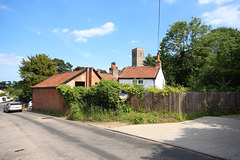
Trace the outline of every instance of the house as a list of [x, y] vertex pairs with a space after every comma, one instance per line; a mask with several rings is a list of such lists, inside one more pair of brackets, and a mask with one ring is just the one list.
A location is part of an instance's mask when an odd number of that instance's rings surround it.
[[115, 62], [111, 62], [111, 68], [109, 68], [109, 74], [105, 73], [100, 73], [100, 70], [95, 71], [93, 67], [87, 68], [77, 71], [69, 72], [52, 76], [45, 80], [32, 87], [32, 98], [33, 108], [37, 110], [53, 110], [51, 111], [57, 110], [61, 112], [66, 112], [68, 108], [63, 99], [58, 93], [56, 89], [57, 86], [64, 84], [68, 85], [72, 87], [77, 86], [82, 86], [87, 88], [92, 86], [99, 82], [101, 79], [105, 79], [109, 80], [112, 79], [117, 80], [121, 83], [128, 83], [132, 84], [135, 78], [137, 81], [138, 85], [141, 85], [146, 88], [151, 87], [163, 88], [165, 81], [162, 69], [160, 57], [160, 53], [157, 54], [157, 59], [154, 66], [143, 66], [143, 62], [145, 58], [144, 53], [144, 48], [136, 48], [132, 50], [132, 66], [123, 68], [120, 72]]
[[57, 86], [64, 84], [68, 85], [72, 87], [77, 86], [82, 86], [87, 88], [92, 86], [99, 82], [102, 77], [108, 79], [115, 79], [112, 77], [114, 76], [101, 74], [99, 70], [99, 73], [95, 71], [93, 67], [89, 68], [86, 68], [78, 71], [68, 72], [62, 74], [54, 75], [43, 81], [32, 87], [32, 100], [33, 106], [35, 110], [50, 110], [54, 111], [57, 110], [61, 112], [66, 112], [68, 108], [63, 99], [58, 93], [56, 89]]
[[157, 59], [155, 62], [155, 66], [144, 66], [143, 63], [144, 59], [145, 61], [144, 49], [142, 48], [136, 48], [132, 50], [132, 66], [123, 68], [120, 72], [117, 67], [115, 62], [113, 62], [110, 69], [109, 68], [109, 73], [118, 78], [119, 83], [127, 83], [132, 84], [135, 79], [137, 80], [137, 84], [142, 86], [145, 88], [152, 87], [156, 87], [161, 89], [163, 88], [165, 83], [165, 79], [163, 74], [161, 62], [160, 57], [160, 53], [159, 51], [157, 55]]

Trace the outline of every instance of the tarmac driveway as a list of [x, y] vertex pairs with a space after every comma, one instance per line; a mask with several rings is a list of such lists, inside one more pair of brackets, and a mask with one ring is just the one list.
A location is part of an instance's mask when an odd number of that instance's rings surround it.
[[112, 130], [129, 134], [169, 144], [192, 150], [225, 159], [238, 160], [240, 159], [240, 120], [238, 119], [227, 118], [217, 117], [204, 117], [195, 120], [182, 122], [178, 123], [150, 124], [140, 125], [133, 125], [114, 128], [110, 129]]

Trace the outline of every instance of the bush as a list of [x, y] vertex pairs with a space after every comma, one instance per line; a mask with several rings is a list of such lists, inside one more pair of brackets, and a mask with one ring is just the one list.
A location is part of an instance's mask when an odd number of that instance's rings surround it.
[[141, 85], [140, 87], [137, 83], [137, 81], [138, 80], [134, 79], [133, 84], [124, 84], [122, 87], [123, 90], [127, 93], [128, 93], [129, 97], [131, 97], [133, 95], [138, 94], [142, 99], [144, 92], [145, 94], [145, 90]]
[[72, 120], [84, 120], [84, 116], [82, 110], [81, 112], [81, 107], [77, 104], [76, 103], [72, 105], [69, 111], [69, 113], [67, 119]]
[[99, 83], [89, 88], [87, 94], [88, 104], [91, 104], [95, 106], [99, 106], [104, 109], [112, 109], [116, 110], [119, 102], [119, 94], [121, 90], [121, 84], [114, 80], [106, 80], [102, 79]]

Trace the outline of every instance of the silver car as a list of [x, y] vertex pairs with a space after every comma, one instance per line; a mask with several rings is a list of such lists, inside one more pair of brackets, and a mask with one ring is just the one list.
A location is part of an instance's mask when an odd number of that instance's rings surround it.
[[18, 111], [22, 112], [23, 106], [21, 102], [10, 102], [5, 105], [4, 106], [3, 111], [5, 112], [14, 111]]

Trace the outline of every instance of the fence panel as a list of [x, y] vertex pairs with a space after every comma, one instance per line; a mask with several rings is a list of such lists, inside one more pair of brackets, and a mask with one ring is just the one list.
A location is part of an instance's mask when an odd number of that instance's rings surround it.
[[217, 110], [222, 111], [227, 111], [231, 109], [237, 109], [240, 105], [240, 92], [194, 92], [192, 93], [168, 93], [168, 94], [164, 96], [160, 94], [161, 93], [155, 95], [155, 97], [154, 98], [152, 93], [145, 93], [142, 98], [136, 95], [134, 95], [128, 99], [128, 103], [132, 105], [134, 110], [141, 108], [148, 110], [156, 111], [160, 111], [165, 110], [178, 113], [200, 113], [214, 106]]

